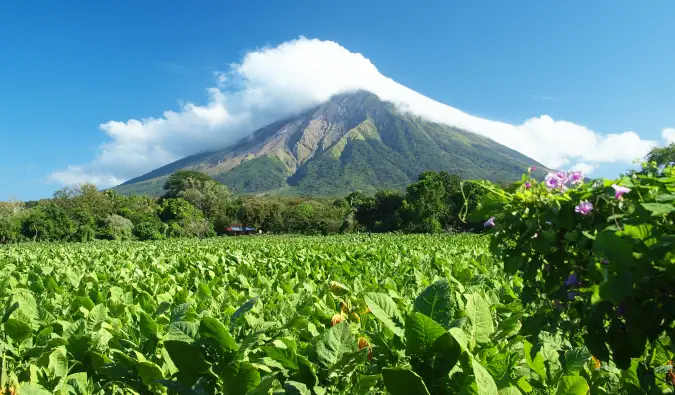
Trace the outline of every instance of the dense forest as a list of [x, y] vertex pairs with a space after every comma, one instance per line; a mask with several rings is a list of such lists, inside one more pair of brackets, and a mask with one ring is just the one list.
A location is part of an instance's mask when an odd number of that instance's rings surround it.
[[[155, 240], [178, 237], [208, 237], [224, 234], [226, 228], [232, 224], [242, 224], [260, 229], [265, 233], [329, 234], [359, 231], [378, 232], [400, 231], [433, 233], [468, 229], [457, 220], [457, 214], [464, 203], [459, 176], [443, 172], [425, 171], [404, 191], [380, 190], [373, 196], [358, 191], [341, 198], [258, 196], [235, 196], [226, 187], [204, 174], [196, 171], [179, 171], [170, 176], [164, 185], [164, 195], [159, 198], [143, 196], [125, 196], [112, 190], [101, 191], [89, 183], [56, 191], [52, 198], [38, 201], [0, 203], [0, 244], [27, 241], [88, 241], [96, 239], [123, 240]], [[468, 184], [464, 187], [469, 206], [476, 203], [478, 190]]]

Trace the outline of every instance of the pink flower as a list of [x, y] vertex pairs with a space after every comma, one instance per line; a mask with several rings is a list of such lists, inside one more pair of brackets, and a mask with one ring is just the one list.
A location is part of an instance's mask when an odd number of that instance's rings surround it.
[[538, 168], [536, 166], [532, 166], [531, 169], [533, 171], [534, 171]]
[[569, 178], [572, 184], [577, 184], [582, 182], [583, 180], [583, 175], [581, 171], [574, 171], [569, 174]]
[[526, 189], [530, 189], [531, 188], [531, 184], [530, 182], [526, 182], [524, 185]]
[[593, 209], [593, 204], [587, 200], [582, 200], [575, 208], [575, 212], [585, 215], [589, 214]]
[[623, 198], [623, 194], [628, 193], [632, 190], [631, 189], [626, 187], [620, 186], [616, 184], [613, 184], [612, 187], [614, 188], [615, 192], [615, 198], [619, 200], [622, 200]]
[[491, 217], [484, 223], [484, 227], [486, 228], [490, 228], [495, 227], [495, 222], [494, 224], [495, 218], [496, 217]]

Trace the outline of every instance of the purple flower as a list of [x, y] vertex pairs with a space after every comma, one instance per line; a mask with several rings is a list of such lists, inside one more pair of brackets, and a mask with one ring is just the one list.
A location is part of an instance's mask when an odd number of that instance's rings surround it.
[[609, 263], [609, 262], [606, 258], [602, 258], [601, 263], [603, 265], [608, 265]]
[[564, 285], [569, 287], [570, 286], [578, 285], [579, 283], [577, 277], [575, 273], [571, 273], [568, 277], [564, 284]]
[[569, 174], [569, 176], [570, 182], [573, 184], [577, 184], [582, 182], [583, 180], [583, 175], [581, 171], [574, 171]]
[[582, 200], [575, 208], [575, 212], [585, 215], [589, 214], [593, 209], [593, 204], [587, 200]]
[[494, 216], [490, 218], [484, 223], [484, 228], [490, 228], [495, 227], [495, 222], [494, 224], [495, 218]]
[[580, 293], [573, 291], [571, 291], [567, 293], [568, 300], [574, 300], [576, 296], [580, 295], [578, 294]]
[[558, 177], [556, 173], [548, 173], [546, 177], [545, 178], [545, 184], [548, 189], [553, 189], [561, 187], [562, 183], [559, 177]]
[[619, 200], [622, 200], [623, 198], [623, 194], [628, 193], [632, 190], [631, 189], [626, 187], [620, 186], [616, 184], [613, 184], [612, 187], [614, 188], [615, 192], [615, 198]]
[[530, 182], [526, 182], [524, 185], [526, 189], [530, 189], [532, 185]]

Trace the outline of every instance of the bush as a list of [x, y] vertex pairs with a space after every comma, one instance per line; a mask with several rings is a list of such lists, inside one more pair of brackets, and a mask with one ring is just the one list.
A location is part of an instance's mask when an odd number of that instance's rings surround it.
[[99, 238], [111, 240], [129, 240], [133, 238], [133, 233], [134, 225], [130, 220], [116, 214], [112, 214], [105, 217], [102, 221], [99, 231]]
[[[562, 329], [567, 336], [583, 342], [597, 359], [614, 362], [621, 370], [637, 365], [641, 383], [654, 377], [656, 366], [668, 362], [660, 348], [675, 344], [675, 296], [672, 291], [675, 283], [675, 168], [667, 167], [659, 174], [649, 172], [613, 181], [604, 180], [583, 184], [579, 173], [551, 173], [543, 183], [526, 176], [512, 194], [492, 187], [473, 216], [484, 219], [495, 217], [494, 222], [485, 222], [494, 234], [492, 249], [503, 261], [506, 272], [522, 275], [524, 284], [522, 302], [534, 308], [537, 314], [524, 324], [525, 336], [534, 335], [542, 330]], [[646, 383], [650, 394], [657, 390]]]

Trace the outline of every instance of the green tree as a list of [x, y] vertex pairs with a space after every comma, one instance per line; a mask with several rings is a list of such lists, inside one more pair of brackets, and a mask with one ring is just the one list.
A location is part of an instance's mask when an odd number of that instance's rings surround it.
[[192, 187], [195, 182], [201, 182], [214, 181], [211, 177], [204, 173], [193, 170], [179, 170], [168, 177], [163, 187], [164, 190], [166, 191], [164, 197], [170, 198], [173, 197], [177, 197], [180, 192]]
[[173, 237], [205, 237], [215, 234], [211, 225], [207, 219], [203, 217], [202, 212], [196, 208], [186, 200], [181, 198], [171, 198], [162, 200], [160, 211], [160, 216], [164, 222], [168, 225], [168, 236]]

